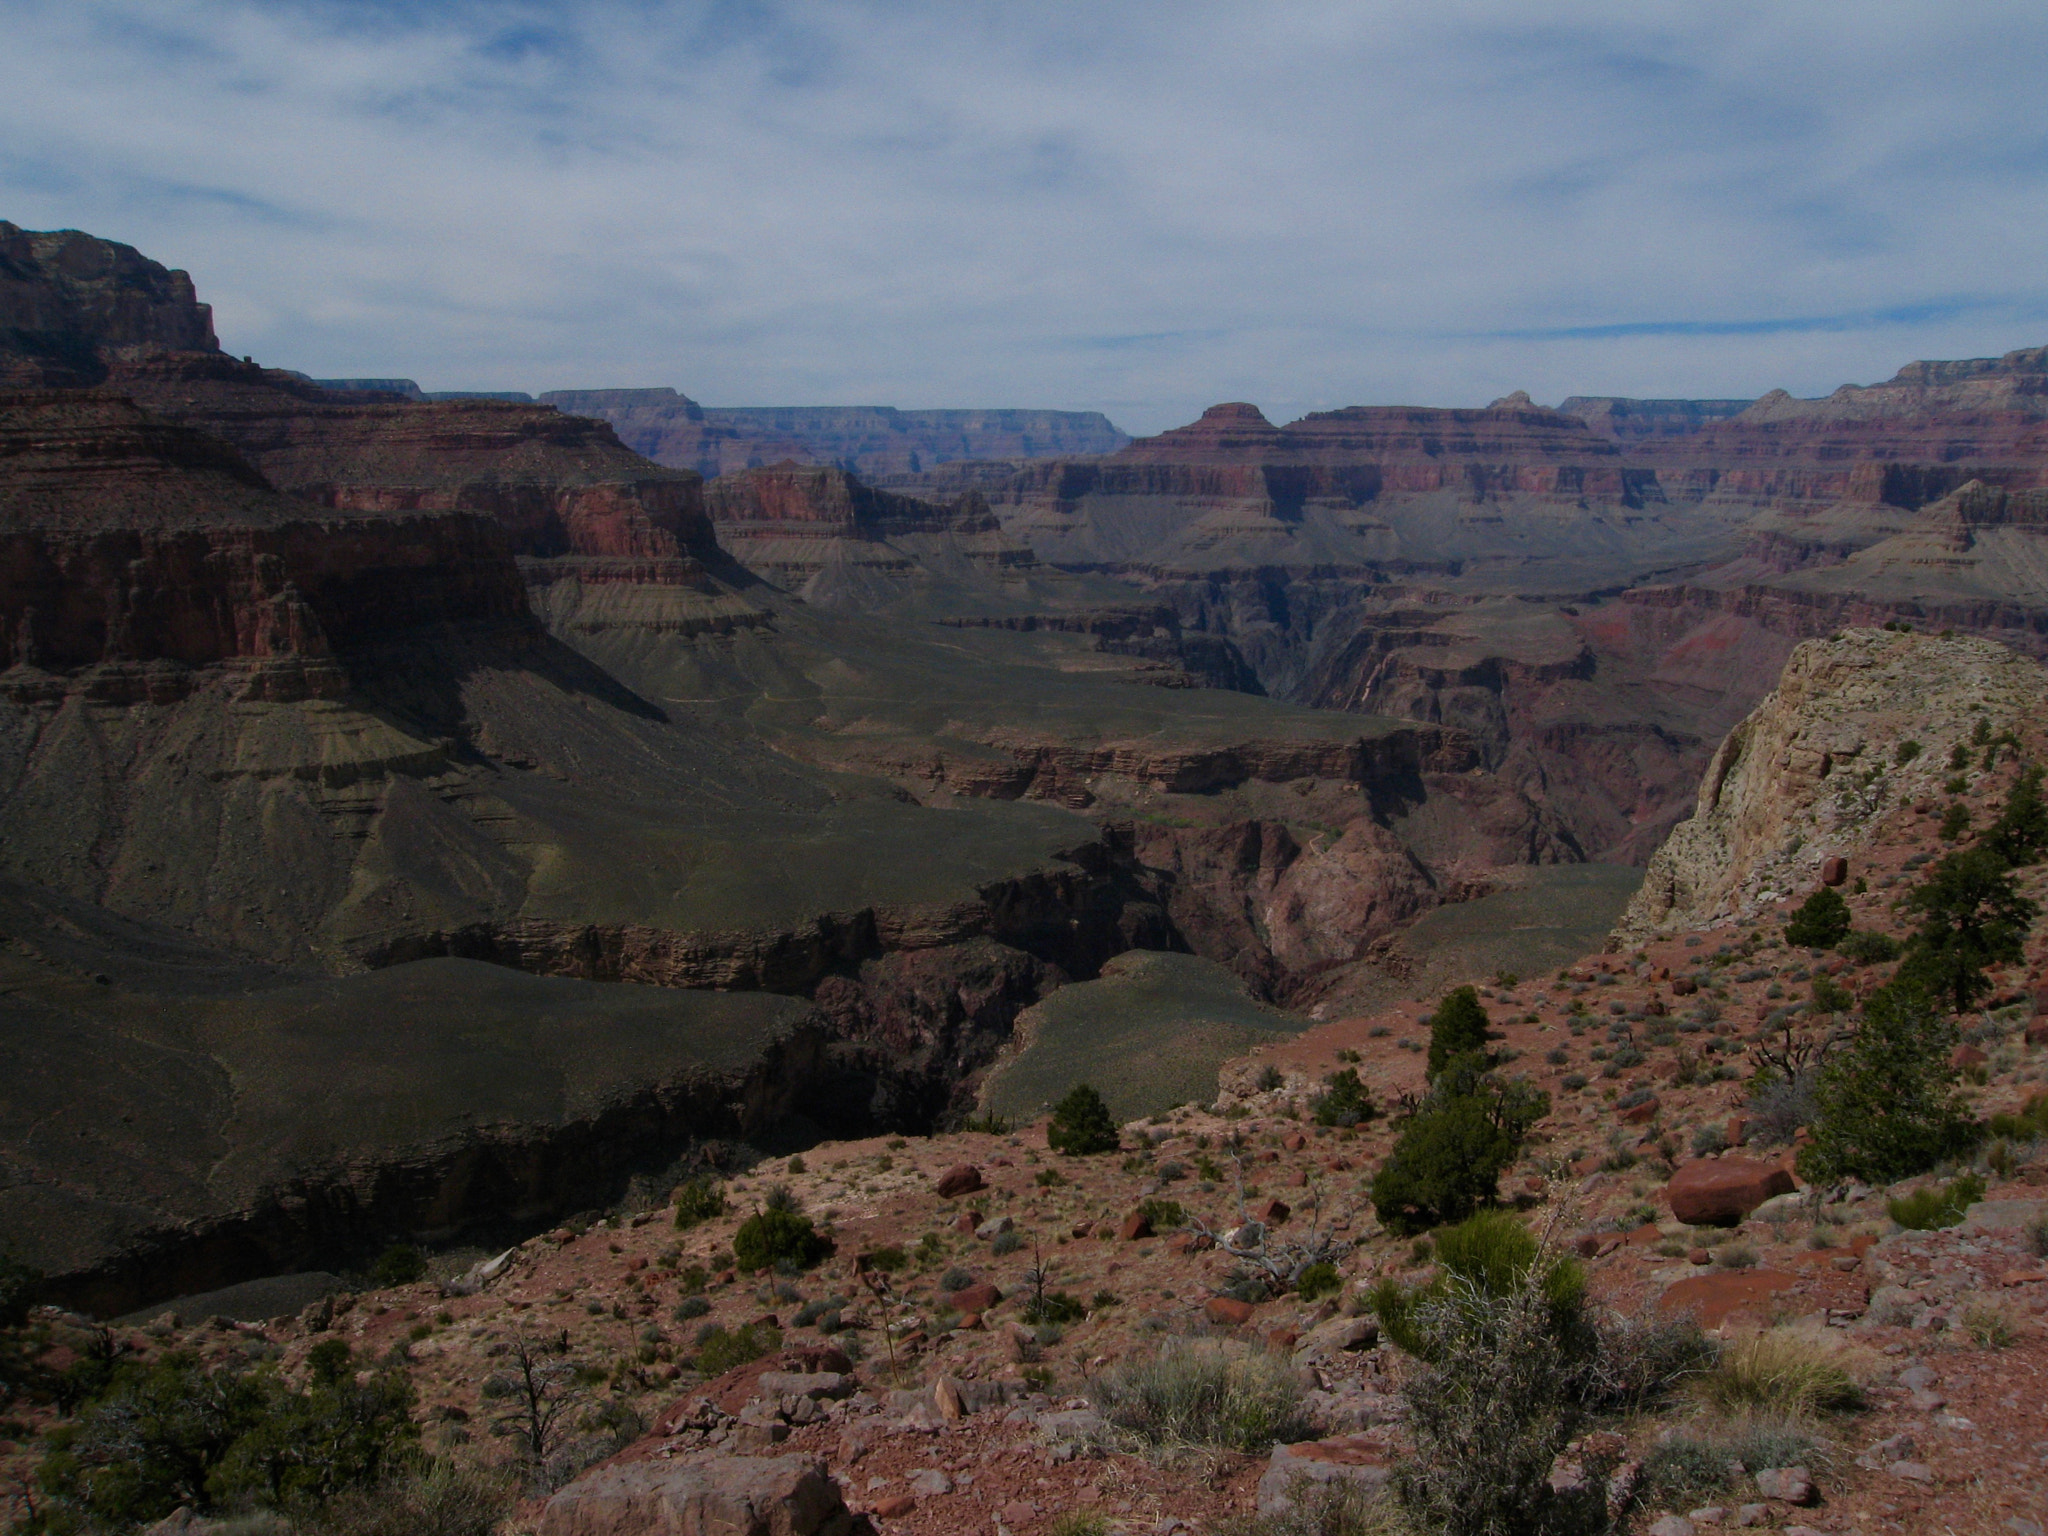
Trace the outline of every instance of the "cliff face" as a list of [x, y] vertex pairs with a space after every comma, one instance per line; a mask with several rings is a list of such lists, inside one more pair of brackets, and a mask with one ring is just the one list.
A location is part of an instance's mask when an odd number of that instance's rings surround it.
[[2038, 664], [1990, 641], [1865, 629], [1803, 643], [1794, 650], [1775, 689], [1725, 738], [1709, 763], [1692, 819], [1679, 824], [1651, 860], [1642, 886], [1615, 932], [1616, 943], [1635, 946], [1653, 935], [1747, 919], [1774, 902], [1804, 895], [1817, 885], [1825, 858], [1858, 855], [1888, 812], [1905, 803], [1932, 807], [1956, 743], [1968, 743], [1979, 720], [1995, 735], [2018, 730], [2048, 705], [2048, 676]]
[[218, 351], [209, 306], [199, 303], [190, 276], [150, 260], [131, 247], [75, 231], [33, 232], [0, 219], [0, 384], [72, 386], [100, 382], [112, 357], [157, 350]]
[[532, 625], [503, 531], [474, 515], [335, 518], [278, 495], [250, 465], [220, 440], [151, 418], [127, 401], [86, 394], [0, 394], [0, 652], [1, 682], [17, 695], [38, 696], [70, 687], [58, 674], [99, 669], [89, 685], [99, 697], [174, 697], [192, 682], [185, 669], [243, 663], [249, 687], [265, 697], [332, 695], [342, 686], [334, 648], [377, 643], [420, 625]]
[[547, 406], [479, 399], [433, 402], [368, 401], [319, 389], [285, 374], [224, 358], [174, 354], [125, 363], [112, 371], [106, 385], [158, 415], [232, 442], [280, 491], [314, 505], [352, 512], [457, 512], [491, 517], [502, 525], [516, 555], [718, 559], [717, 541], [703, 510], [701, 481], [696, 475], [655, 466], [627, 449], [605, 423], [561, 413]]

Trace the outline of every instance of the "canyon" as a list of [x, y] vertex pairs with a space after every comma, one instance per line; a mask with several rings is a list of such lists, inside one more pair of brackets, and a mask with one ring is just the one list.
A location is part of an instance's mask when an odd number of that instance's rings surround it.
[[1334, 1016], [1383, 994], [1419, 921], [1488, 899], [1565, 904], [1602, 929], [1697, 792], [1711, 755], [1804, 639], [1853, 623], [1941, 624], [2041, 654], [2039, 353], [1913, 369], [1827, 400], [1498, 402], [1482, 411], [1360, 406], [1277, 426], [1243, 403], [1146, 440], [1069, 412], [719, 411], [661, 390], [430, 399], [400, 380], [321, 381], [223, 353], [190, 278], [106, 240], [1, 227], [0, 234], [0, 910], [11, 1075], [36, 1087], [4, 1105], [0, 1225], [68, 1300], [104, 1313], [271, 1272], [354, 1263], [396, 1238], [493, 1240], [613, 1199], [623, 1183], [720, 1150], [954, 1125], [981, 1108], [986, 1083], [1057, 1080], [1015, 1049], [1064, 988], [1143, 983], [1148, 1016], [1189, 1038], [1194, 1081], [1237, 1050], [1260, 1007]]

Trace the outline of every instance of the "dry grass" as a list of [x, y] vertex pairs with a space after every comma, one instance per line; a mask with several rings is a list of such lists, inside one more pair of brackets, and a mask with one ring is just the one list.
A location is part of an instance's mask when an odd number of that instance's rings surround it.
[[1123, 1363], [1097, 1379], [1092, 1392], [1096, 1405], [1111, 1425], [1151, 1447], [1169, 1452], [1188, 1449], [1217, 1449], [1253, 1453], [1267, 1451], [1274, 1441], [1308, 1431], [1303, 1418], [1302, 1385], [1284, 1357], [1206, 1341], [1175, 1341], [1149, 1357]]
[[1863, 1390], [1836, 1352], [1788, 1332], [1774, 1331], [1759, 1334], [1725, 1349], [1717, 1366], [1700, 1379], [1698, 1391], [1705, 1401], [1726, 1412], [1753, 1412], [1803, 1418], [1824, 1412], [1853, 1410], [1864, 1405]]

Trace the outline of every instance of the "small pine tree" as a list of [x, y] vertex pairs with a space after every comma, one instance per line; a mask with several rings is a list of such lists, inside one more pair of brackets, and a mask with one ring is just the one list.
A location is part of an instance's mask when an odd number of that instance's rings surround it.
[[1549, 1110], [1549, 1096], [1519, 1080], [1504, 1084], [1485, 1072], [1484, 1058], [1472, 1053], [1452, 1061], [1439, 1076], [1429, 1096], [1410, 1119], [1371, 1183], [1371, 1195], [1381, 1222], [1396, 1233], [1409, 1234], [1463, 1220], [1496, 1198], [1498, 1177], [1514, 1160], [1529, 1128]]
[[2020, 960], [2029, 925], [2039, 910], [2035, 903], [2020, 895], [2003, 859], [1990, 849], [1976, 848], [1952, 854], [1937, 863], [1929, 877], [1906, 898], [1907, 909], [1922, 913], [1922, 924], [1908, 942], [1897, 978], [1947, 1001], [1959, 1013], [1990, 988], [1986, 965]]
[[1485, 1051], [1488, 1017], [1478, 998], [1476, 988], [1467, 984], [1455, 989], [1444, 997], [1430, 1020], [1431, 1037], [1427, 1066], [1428, 1075], [1433, 1081], [1454, 1059]]
[[1953, 801], [1946, 810], [1938, 830], [1939, 837], [1944, 841], [1953, 842], [1963, 836], [1969, 829], [1971, 820], [1968, 808], [1960, 801]]
[[1832, 887], [1821, 886], [1794, 913], [1785, 928], [1785, 941], [1789, 946], [1807, 948], [1830, 948], [1850, 932], [1852, 918], [1847, 903], [1840, 893]]
[[1357, 1125], [1372, 1118], [1374, 1108], [1355, 1068], [1346, 1067], [1326, 1078], [1326, 1092], [1316, 1099], [1313, 1106], [1313, 1115], [1317, 1125], [1347, 1127]]
[[2028, 767], [2022, 771], [2010, 791], [2001, 814], [1987, 831], [1980, 844], [2015, 867], [2024, 867], [2035, 862], [2048, 846], [2048, 802], [2044, 802], [2041, 790], [2044, 773], [2040, 767]]
[[1816, 1087], [1812, 1140], [1799, 1155], [1799, 1170], [1809, 1181], [1830, 1183], [1853, 1177], [1881, 1185], [1921, 1172], [1969, 1147], [1973, 1129], [1957, 1091], [1958, 1072], [1949, 1063], [1959, 1032], [1941, 1007], [1910, 983], [1895, 983], [1870, 996], [1859, 1028], [1848, 1047], [1824, 1066]]
[[1119, 1131], [1099, 1093], [1088, 1084], [1077, 1084], [1055, 1107], [1048, 1124], [1047, 1139], [1051, 1150], [1068, 1155], [1084, 1156], [1116, 1151], [1120, 1143]]

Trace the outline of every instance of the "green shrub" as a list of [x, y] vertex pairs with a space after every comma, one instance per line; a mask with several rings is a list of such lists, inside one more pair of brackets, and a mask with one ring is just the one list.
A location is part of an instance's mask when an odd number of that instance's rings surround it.
[[380, 1255], [371, 1267], [370, 1278], [372, 1285], [380, 1289], [413, 1283], [423, 1278], [427, 1271], [426, 1259], [417, 1247], [403, 1243], [390, 1245]]
[[1023, 1240], [1020, 1234], [1014, 1230], [997, 1233], [991, 1241], [991, 1254], [1000, 1257], [1019, 1251], [1023, 1245]]
[[782, 1337], [778, 1329], [763, 1323], [749, 1323], [732, 1330], [712, 1324], [699, 1335], [693, 1360], [695, 1369], [707, 1377], [716, 1377], [771, 1353], [781, 1347]]
[[1811, 990], [1812, 1005], [1815, 1012], [1822, 1015], [1844, 1012], [1854, 1007], [1855, 998], [1849, 989], [1825, 975], [1816, 975], [1813, 980]]
[[1178, 1229], [1188, 1225], [1184, 1208], [1177, 1201], [1156, 1197], [1148, 1197], [1140, 1203], [1138, 1210], [1149, 1222], [1155, 1232], [1164, 1232]]
[[1955, 841], [1967, 832], [1971, 824], [1971, 818], [1968, 808], [1960, 801], [1952, 801], [1946, 810], [1938, 829], [1938, 836], [1944, 841]]
[[301, 1518], [297, 1528], [307, 1536], [491, 1536], [512, 1504], [514, 1490], [503, 1476], [489, 1470], [437, 1460], [412, 1468], [376, 1487], [348, 1490]]
[[330, 1498], [346, 1488], [372, 1486], [401, 1463], [417, 1433], [409, 1417], [414, 1393], [402, 1372], [381, 1371], [359, 1386], [350, 1372], [317, 1373], [312, 1387], [292, 1392], [275, 1373], [226, 1363], [208, 1371], [189, 1354], [171, 1353], [147, 1365], [116, 1365], [105, 1386], [71, 1423], [52, 1432], [37, 1477], [51, 1510], [95, 1526], [126, 1526], [161, 1519], [182, 1504], [200, 1513], [251, 1504], [271, 1508]]
[[1025, 1321], [1034, 1324], [1058, 1325], [1081, 1321], [1086, 1317], [1088, 1309], [1083, 1302], [1063, 1290], [1030, 1295], [1021, 1309], [1021, 1315]]
[[1897, 959], [1900, 950], [1898, 942], [1887, 935], [1868, 931], [1850, 931], [1834, 947], [1844, 957], [1860, 964], [1877, 964]]
[[1112, 1152], [1119, 1148], [1119, 1132], [1103, 1100], [1092, 1086], [1084, 1083], [1075, 1086], [1055, 1107], [1048, 1123], [1047, 1137], [1049, 1149], [1067, 1155], [1084, 1156]]
[[1720, 1347], [1704, 1333], [1695, 1317], [1687, 1311], [1670, 1318], [1652, 1312], [1603, 1313], [1594, 1320], [1596, 1346], [1580, 1390], [1581, 1401], [1589, 1410], [1604, 1413], [1633, 1413], [1657, 1403], [1681, 1382], [1699, 1375], [1715, 1364]]
[[1503, 1083], [1483, 1071], [1480, 1057], [1470, 1055], [1452, 1063], [1438, 1078], [1372, 1180], [1370, 1192], [1382, 1224], [1404, 1236], [1461, 1220], [1496, 1198], [1499, 1174], [1515, 1160], [1528, 1129], [1549, 1110], [1548, 1096], [1521, 1081]]
[[1326, 1261], [1312, 1264], [1304, 1268], [1296, 1278], [1295, 1286], [1298, 1296], [1305, 1301], [1314, 1301], [1324, 1296], [1336, 1294], [1342, 1290], [1342, 1278], [1335, 1265]]
[[905, 1251], [901, 1246], [891, 1245], [874, 1250], [866, 1258], [867, 1267], [889, 1275], [906, 1269], [909, 1261]]
[[1990, 1134], [2014, 1140], [2031, 1140], [2048, 1139], [2048, 1093], [2035, 1093], [2019, 1112], [1994, 1114], [1989, 1121]]
[[1795, 1423], [1765, 1416], [1742, 1418], [1714, 1430], [1678, 1430], [1654, 1445], [1644, 1459], [1644, 1488], [1651, 1497], [1678, 1509], [1718, 1493], [1744, 1491], [1748, 1477], [1733, 1470], [1814, 1464], [1821, 1449], [1812, 1433]]
[[1286, 1357], [1207, 1341], [1181, 1341], [1168, 1344], [1154, 1356], [1123, 1361], [1093, 1379], [1091, 1394], [1096, 1407], [1113, 1427], [1153, 1446], [1168, 1449], [1202, 1448], [1264, 1454], [1274, 1442], [1301, 1439], [1310, 1433], [1303, 1406], [1303, 1388]]
[[1429, 1021], [1431, 1033], [1427, 1066], [1428, 1077], [1433, 1080], [1455, 1060], [1472, 1055], [1485, 1056], [1489, 1019], [1479, 1000], [1475, 986], [1467, 985], [1456, 988], [1443, 998]]
[[671, 1313], [673, 1319], [679, 1322], [690, 1321], [709, 1314], [711, 1306], [707, 1299], [698, 1295], [684, 1297], [676, 1304]]
[[1347, 1067], [1325, 1078], [1326, 1091], [1313, 1102], [1313, 1116], [1317, 1124], [1336, 1127], [1352, 1127], [1371, 1119], [1374, 1112], [1372, 1104], [1355, 1068]]
[[1897, 766], [1904, 766], [1918, 757], [1922, 750], [1922, 744], [1916, 740], [1907, 740], [1899, 744], [1895, 751], [1894, 761]]
[[1986, 1187], [1983, 1178], [1973, 1173], [1966, 1173], [1944, 1186], [1927, 1186], [1906, 1196], [1889, 1200], [1886, 1208], [1892, 1220], [1905, 1229], [1924, 1231], [1952, 1227], [1960, 1224], [1968, 1207], [1982, 1198]]
[[685, 1182], [675, 1190], [676, 1226], [679, 1230], [688, 1230], [727, 1213], [728, 1207], [721, 1185], [708, 1177], [698, 1177]]
[[1830, 948], [1850, 932], [1851, 916], [1845, 899], [1833, 887], [1821, 886], [1795, 912], [1784, 929], [1785, 943], [1800, 948]]
[[733, 1249], [738, 1266], [746, 1271], [789, 1266], [802, 1269], [813, 1267], [831, 1252], [831, 1244], [817, 1233], [810, 1218], [790, 1209], [770, 1206], [747, 1218], [734, 1234]]
[[1800, 1173], [1810, 1182], [1831, 1183], [1853, 1177], [1881, 1185], [1922, 1172], [1968, 1148], [1975, 1134], [1956, 1089], [1957, 1073], [1948, 1061], [1958, 1036], [1953, 1022], [1915, 989], [1895, 983], [1871, 995], [1854, 1038], [1823, 1067], [1813, 1090], [1812, 1140], [1799, 1154]]
[[1584, 1316], [1586, 1277], [1576, 1260], [1544, 1256], [1538, 1242], [1514, 1213], [1502, 1211], [1485, 1211], [1434, 1233], [1435, 1257], [1442, 1271], [1426, 1288], [1406, 1289], [1388, 1277], [1375, 1288], [1370, 1301], [1388, 1338], [1411, 1355], [1430, 1360], [1440, 1347], [1423, 1325], [1424, 1316], [1441, 1316], [1447, 1296], [1493, 1301], [1529, 1290], [1540, 1295], [1550, 1309], [1554, 1331], [1566, 1347], [1582, 1355], [1592, 1343]]

